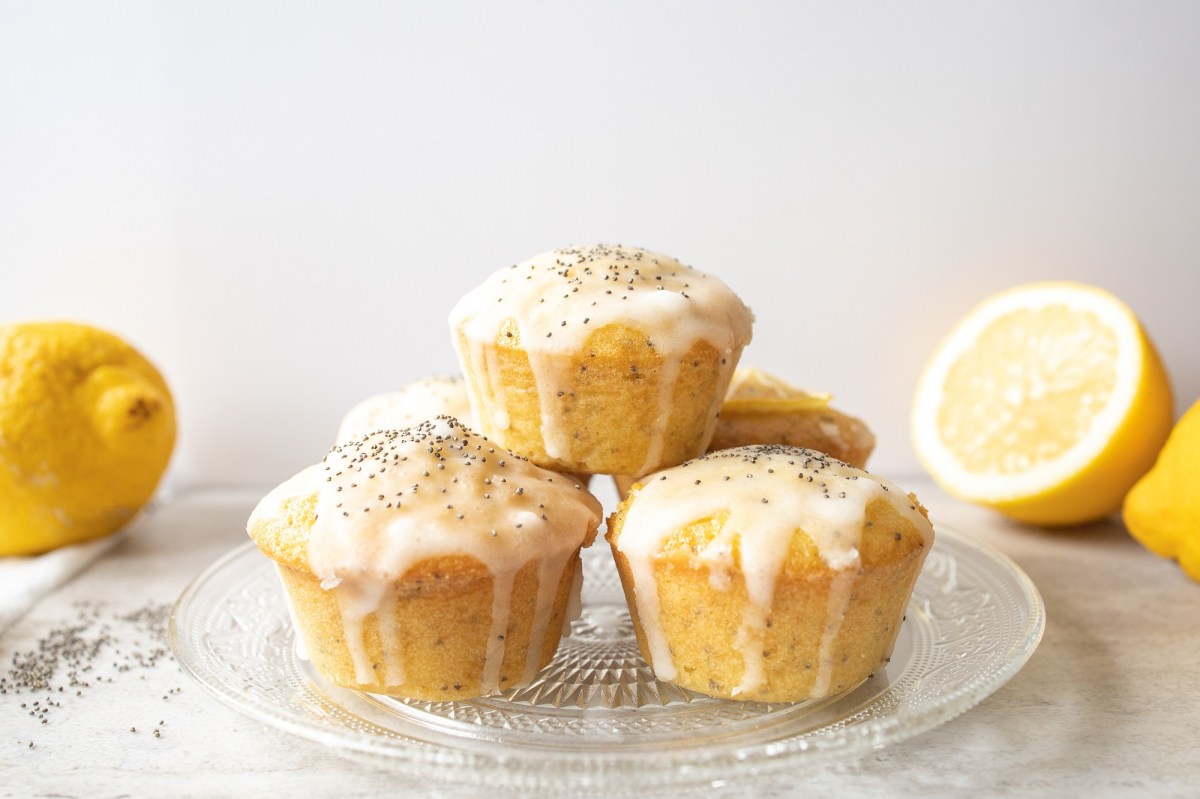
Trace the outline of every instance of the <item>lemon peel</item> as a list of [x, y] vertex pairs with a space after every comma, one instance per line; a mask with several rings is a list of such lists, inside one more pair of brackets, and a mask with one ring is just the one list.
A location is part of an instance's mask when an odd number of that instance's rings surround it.
[[1163, 557], [1177, 560], [1185, 573], [1194, 580], [1200, 581], [1200, 486], [1195, 479], [1200, 466], [1200, 401], [1196, 401], [1185, 413], [1172, 430], [1154, 465], [1131, 489], [1124, 502], [1123, 515], [1126, 526], [1131, 535], [1150, 551]]
[[109, 332], [72, 322], [30, 322], [0, 326], [0, 555], [29, 555], [110, 534], [132, 518], [149, 500], [169, 461], [176, 434], [174, 405], [169, 389], [159, 372], [129, 344]]

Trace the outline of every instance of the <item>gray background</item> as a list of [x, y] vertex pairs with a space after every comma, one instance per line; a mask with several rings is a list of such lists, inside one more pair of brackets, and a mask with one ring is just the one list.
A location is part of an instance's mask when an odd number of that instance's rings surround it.
[[911, 396], [920, 368], [953, 322], [984, 296], [1016, 283], [1047, 278], [1081, 279], [1115, 291], [1142, 317], [1173, 375], [1179, 412], [1200, 395], [1200, 370], [1192, 351], [1200, 284], [1200, 3], [577, 3], [5, 2], [0, 9], [0, 319], [75, 318], [108, 327], [136, 342], [163, 370], [178, 396], [182, 433], [172, 472], [174, 484], [274, 483], [322, 456], [344, 411], [360, 399], [430, 373], [456, 371], [444, 317], [459, 296], [496, 269], [565, 243], [619, 241], [665, 251], [730, 283], [757, 313], [755, 339], [745, 358], [802, 385], [835, 393], [839, 405], [864, 417], [880, 437], [872, 470], [901, 475], [919, 470], [907, 434]]

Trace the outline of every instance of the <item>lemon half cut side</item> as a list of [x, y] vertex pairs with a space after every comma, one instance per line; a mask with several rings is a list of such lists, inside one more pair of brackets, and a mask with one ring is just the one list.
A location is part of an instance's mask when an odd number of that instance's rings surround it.
[[912, 429], [916, 454], [936, 481], [953, 496], [991, 507], [1022, 522], [1052, 526], [1080, 524], [1106, 517], [1119, 509], [1127, 490], [1150, 468], [1171, 427], [1173, 407], [1170, 385], [1162, 363], [1136, 316], [1114, 295], [1095, 287], [1067, 281], [1025, 284], [994, 295], [968, 313], [942, 342], [920, 379], [913, 406]]

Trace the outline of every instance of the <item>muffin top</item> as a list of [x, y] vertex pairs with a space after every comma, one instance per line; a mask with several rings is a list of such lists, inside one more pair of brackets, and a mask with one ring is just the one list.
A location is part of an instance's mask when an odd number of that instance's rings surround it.
[[469, 428], [475, 427], [463, 377], [432, 376], [411, 383], [397, 390], [367, 398], [348, 411], [340, 425], [336, 442], [346, 442], [378, 430], [408, 428], [443, 415], [453, 417]]
[[724, 351], [739, 349], [750, 341], [753, 314], [730, 289], [718, 279], [684, 265], [669, 256], [634, 247], [597, 244], [556, 249], [499, 271], [462, 298], [451, 312], [450, 320], [471, 342], [494, 343], [498, 336], [519, 336], [525, 350], [570, 352], [580, 349], [594, 331], [613, 323], [654, 332], [651, 344], [663, 353], [681, 355], [700, 339]]
[[892, 537], [894, 532], [866, 524], [871, 503], [887, 503], [915, 534], [914, 545], [932, 543], [933, 529], [917, 500], [891, 483], [815, 450], [781, 445], [753, 445], [713, 452], [645, 478], [643, 484], [635, 487], [621, 508], [619, 548], [628, 554], [655, 555], [682, 544], [677, 534], [697, 523], [720, 520], [719, 530], [709, 529], [703, 547], [690, 540], [688, 550], [717, 573], [726, 575], [737, 567], [746, 577], [751, 599], [770, 604], [769, 577], [785, 566], [794, 537], [813, 565], [841, 571], [862, 564], [865, 534]]
[[568, 477], [539, 468], [473, 432], [452, 417], [442, 416], [408, 429], [375, 431], [332, 448], [322, 462], [304, 470], [263, 497], [249, 519], [248, 531], [263, 552], [284, 565], [312, 571], [328, 589], [349, 578], [397, 580], [419, 562], [449, 555], [473, 556], [495, 574], [514, 572], [532, 559], [560, 558], [591, 541], [601, 518], [600, 504], [586, 489]]

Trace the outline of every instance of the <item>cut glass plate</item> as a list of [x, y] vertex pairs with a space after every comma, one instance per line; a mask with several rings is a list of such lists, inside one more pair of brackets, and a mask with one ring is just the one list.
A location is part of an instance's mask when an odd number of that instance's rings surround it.
[[871, 749], [915, 735], [962, 713], [998, 689], [1022, 667], [1039, 643], [1045, 622], [1042, 600], [1029, 578], [1003, 555], [939, 524], [937, 540], [919, 578], [890, 662], [853, 690], [833, 698], [787, 705], [714, 699], [657, 680], [640, 655], [610, 552], [601, 544], [584, 553], [583, 611], [551, 662], [531, 685], [492, 697], [450, 702], [401, 700], [343, 689], [326, 682], [298, 655], [287, 607], [272, 563], [248, 542], [213, 564], [181, 594], [168, 628], [172, 645], [183, 667], [219, 700], [262, 722], [415, 777], [528, 791], [640, 794], [796, 776], [805, 770], [860, 757]]

